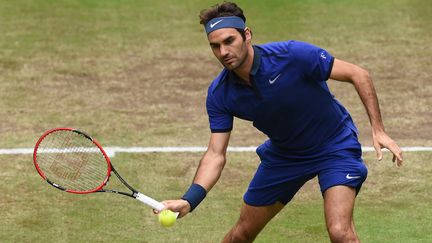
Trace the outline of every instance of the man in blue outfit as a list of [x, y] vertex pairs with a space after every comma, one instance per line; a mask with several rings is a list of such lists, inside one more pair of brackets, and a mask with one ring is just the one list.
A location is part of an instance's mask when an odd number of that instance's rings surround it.
[[201, 23], [205, 28], [210, 46], [215, 56], [225, 67], [209, 86], [206, 105], [210, 124], [211, 136], [208, 148], [199, 164], [193, 183], [182, 199], [164, 201], [165, 207], [180, 213], [180, 218], [194, 209], [203, 199], [219, 178], [226, 162], [226, 152], [233, 124], [233, 117], [252, 121], [254, 126], [270, 138], [256, 149], [261, 162], [245, 194], [239, 220], [225, 237], [223, 242], [251, 242], [264, 227], [293, 197], [305, 182], [317, 176], [323, 197], [326, 223], [331, 242], [358, 242], [353, 221], [353, 209], [356, 196], [367, 175], [367, 169], [361, 158], [362, 150], [357, 138], [357, 130], [347, 110], [333, 97], [325, 81], [330, 79], [353, 83], [366, 109], [372, 127], [373, 143], [380, 161], [382, 157], [381, 148], [388, 148], [393, 154], [393, 160], [399, 167], [402, 163], [402, 152], [396, 143], [385, 133], [375, 90], [368, 72], [357, 66], [335, 58], [325, 50], [307, 43], [295, 41], [278, 42], [255, 46], [251, 44], [252, 32], [245, 24], [246, 19], [242, 11], [236, 4], [225, 2], [200, 12]]

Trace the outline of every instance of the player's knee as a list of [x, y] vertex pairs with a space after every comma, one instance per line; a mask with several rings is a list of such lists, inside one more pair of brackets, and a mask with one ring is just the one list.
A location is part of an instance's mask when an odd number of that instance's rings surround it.
[[339, 223], [334, 223], [328, 226], [328, 231], [331, 241], [335, 243], [338, 242], [358, 242], [358, 239], [350, 225], [343, 224]]
[[257, 232], [255, 232], [249, 229], [243, 225], [237, 225], [233, 231], [231, 233], [231, 242], [253, 242], [257, 235]]
[[255, 238], [256, 237], [251, 235], [246, 232], [242, 232], [238, 231], [237, 232], [233, 232], [231, 239], [232, 239], [232, 242], [253, 242]]

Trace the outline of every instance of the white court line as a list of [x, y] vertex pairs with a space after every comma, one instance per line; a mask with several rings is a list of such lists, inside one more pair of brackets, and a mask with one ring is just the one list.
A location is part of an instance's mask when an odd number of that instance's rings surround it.
[[[195, 147], [103, 147], [109, 157], [114, 157], [116, 153], [162, 153], [185, 152], [205, 152], [207, 148], [203, 147], [193, 146]], [[0, 149], [0, 155], [14, 155], [33, 154], [33, 148], [16, 148], [14, 149]], [[432, 152], [432, 147], [425, 147], [415, 146], [413, 147], [402, 147], [403, 152]], [[256, 148], [255, 146], [235, 147], [228, 147], [228, 152], [255, 152]], [[364, 146], [362, 148], [363, 152], [369, 152], [374, 151], [374, 147]], [[382, 151], [388, 151], [386, 148]]]

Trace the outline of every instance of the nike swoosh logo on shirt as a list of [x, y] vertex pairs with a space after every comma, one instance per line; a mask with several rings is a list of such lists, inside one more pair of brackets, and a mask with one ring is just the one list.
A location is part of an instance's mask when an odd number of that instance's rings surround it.
[[346, 177], [346, 179], [357, 179], [361, 177], [362, 176], [350, 176], [350, 174], [347, 174]]
[[272, 84], [279, 78], [281, 74], [277, 75], [274, 79], [269, 79], [269, 83]]
[[215, 22], [211, 24], [210, 23], [210, 28], [212, 28], [224, 20], [222, 19], [220, 20]]

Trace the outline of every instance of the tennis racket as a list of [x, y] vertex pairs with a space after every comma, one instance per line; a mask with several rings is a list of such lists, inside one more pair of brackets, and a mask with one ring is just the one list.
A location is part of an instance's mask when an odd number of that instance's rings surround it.
[[[52, 186], [66, 192], [78, 194], [87, 194], [95, 192], [106, 192], [118, 194], [134, 198], [156, 210], [160, 211], [165, 207], [162, 203], [137, 191], [125, 181], [115, 169], [106, 153], [99, 143], [84, 132], [71, 128], [56, 128], [46, 132], [40, 137], [35, 146], [33, 156], [33, 162], [40, 176]], [[113, 173], [123, 185], [131, 191], [125, 192], [116, 190], [104, 189], [108, 182]]]

